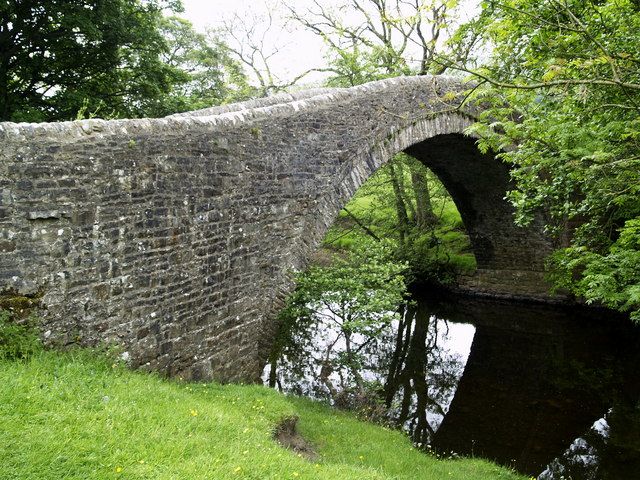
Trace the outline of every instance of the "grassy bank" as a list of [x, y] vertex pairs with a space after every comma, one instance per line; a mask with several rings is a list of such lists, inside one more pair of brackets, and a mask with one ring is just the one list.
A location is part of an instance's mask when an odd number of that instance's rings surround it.
[[[351, 417], [306, 400], [289, 398], [263, 387], [207, 384], [185, 384], [131, 371], [88, 352], [66, 353], [44, 352], [27, 361], [0, 361], [0, 478], [5, 479], [300, 479], [518, 479], [518, 475], [481, 460], [445, 461], [417, 452], [403, 434], [358, 421]], [[299, 415], [299, 430], [319, 454], [319, 460], [309, 461], [277, 444], [272, 438], [275, 426], [283, 417]]]

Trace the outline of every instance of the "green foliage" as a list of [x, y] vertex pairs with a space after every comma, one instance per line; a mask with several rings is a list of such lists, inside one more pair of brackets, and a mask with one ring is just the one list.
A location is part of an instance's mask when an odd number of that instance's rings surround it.
[[328, 267], [313, 266], [296, 277], [297, 293], [292, 299], [290, 306], [296, 314], [310, 315], [317, 314], [328, 308], [334, 316], [340, 319], [344, 329], [353, 332], [366, 333], [384, 323], [388, 323], [398, 315], [394, 312], [407, 294], [403, 274], [408, 265], [392, 261], [393, 250], [387, 242], [375, 242], [370, 240], [361, 243], [356, 249], [349, 252], [348, 258], [336, 257], [332, 265]]
[[[402, 245], [398, 234], [399, 222], [396, 205], [396, 199], [391, 183], [390, 174], [388, 166], [383, 166], [369, 179], [363, 184], [354, 197], [346, 206], [347, 211], [364, 223], [375, 235], [393, 244], [395, 257], [408, 263], [409, 269], [406, 275], [408, 283], [415, 281], [432, 281], [438, 283], [453, 283], [459, 275], [471, 274], [476, 270], [475, 258], [471, 250], [470, 241], [459, 213], [452, 199], [440, 181], [419, 162], [403, 154], [395, 160], [396, 174], [403, 177], [403, 182], [407, 187], [404, 193], [404, 199], [409, 210], [414, 211], [408, 216], [409, 223], [406, 241]], [[350, 250], [371, 237], [343, 210], [325, 238], [324, 247], [341, 250]], [[428, 185], [432, 210], [434, 217], [428, 225], [418, 225], [415, 218], [417, 204], [416, 191], [408, 187], [414, 170], [420, 168]]]
[[46, 121], [75, 118], [77, 112], [83, 110], [116, 117], [134, 117], [143, 114], [149, 102], [153, 102], [166, 93], [181, 74], [160, 61], [159, 54], [166, 49], [166, 43], [157, 28], [164, 8], [180, 8], [179, 2], [160, 0], [94, 0], [83, 2], [70, 2], [65, 0], [27, 1], [9, 0], [0, 4], [0, 119], [12, 121]]
[[[287, 397], [265, 387], [209, 384], [187, 384], [161, 379], [157, 376], [133, 372], [89, 352], [79, 351], [64, 354], [48, 351], [23, 362], [0, 361], [0, 477], [8, 479], [157, 479], [292, 479], [371, 480], [433, 478], [490, 480], [524, 478], [506, 469], [478, 459], [446, 461], [418, 452], [404, 435], [356, 420], [351, 416], [307, 400]], [[273, 440], [273, 431], [282, 418], [299, 416], [299, 430], [321, 456], [317, 462], [311, 462], [280, 446]]]
[[333, 73], [326, 81], [327, 86], [336, 87], [348, 87], [358, 85], [372, 81], [403, 75], [411, 75], [411, 71], [408, 67], [405, 60], [392, 49], [378, 46], [365, 47], [355, 42], [350, 48], [331, 48], [327, 57], [327, 61]]
[[482, 15], [464, 33], [483, 36], [494, 47], [490, 60], [477, 70], [458, 64], [462, 70], [473, 71], [480, 84], [472, 97], [489, 108], [481, 114], [481, 122], [470, 130], [481, 137], [480, 148], [505, 152], [500, 156], [513, 166], [514, 189], [508, 197], [517, 209], [517, 222], [527, 224], [539, 210], [545, 212], [549, 231], [561, 237], [571, 234], [570, 244], [553, 256], [551, 263], [558, 284], [587, 299], [639, 315], [638, 234], [637, 226], [640, 210], [640, 6], [631, 0], [593, 2], [585, 0], [557, 1], [510, 0], [506, 2], [484, 1]]
[[468, 236], [462, 231], [458, 230], [447, 231], [447, 227], [440, 227], [429, 233], [423, 234], [413, 239], [400, 253], [411, 266], [412, 275], [411, 280], [421, 282], [431, 282], [446, 285], [455, 284], [460, 275], [471, 275], [477, 268], [475, 257], [469, 250], [470, 248]]
[[0, 3], [0, 121], [55, 121], [99, 116], [105, 118], [132, 118], [146, 116], [159, 116], [243, 98], [249, 94], [245, 79], [237, 63], [231, 60], [224, 45], [215, 39], [209, 40], [194, 31], [190, 23], [175, 17], [163, 18], [163, 11], [181, 11], [181, 2], [174, 0], [91, 0], [80, 2], [62, 0], [28, 1], [11, 0]]
[[306, 354], [300, 349], [306, 342], [297, 337], [303, 336], [309, 340], [322, 322], [328, 321], [338, 325], [346, 343], [347, 352], [335, 351], [333, 368], [349, 368], [353, 372], [357, 371], [360, 359], [357, 351], [349, 351], [354, 335], [371, 341], [398, 316], [398, 307], [406, 298], [407, 292], [403, 274], [408, 266], [393, 259], [393, 249], [389, 242], [377, 242], [370, 240], [361, 240], [355, 249], [349, 251], [346, 257], [335, 255], [330, 266], [313, 266], [296, 276], [296, 291], [287, 299], [287, 303], [280, 315], [281, 326], [272, 355], [272, 362], [283, 356], [303, 358]]
[[195, 110], [220, 104], [243, 100], [255, 93], [250, 87], [239, 63], [231, 57], [225, 44], [218, 38], [212, 35], [207, 36], [195, 31], [192, 24], [187, 20], [174, 16], [162, 18], [159, 23], [160, 32], [167, 43], [167, 49], [159, 56], [163, 62], [182, 75], [181, 80], [173, 85], [171, 90], [158, 104], [152, 116], [165, 115], [176, 112]]
[[11, 360], [26, 359], [42, 350], [42, 344], [40, 339], [38, 330], [33, 326], [34, 320], [31, 319], [17, 324], [11, 313], [5, 310], [0, 310], [0, 360]]
[[626, 221], [625, 227], [621, 229], [619, 238], [611, 245], [606, 254], [601, 254], [591, 251], [585, 246], [576, 246], [556, 252], [552, 260], [557, 268], [553, 272], [552, 276], [557, 286], [569, 289], [584, 297], [588, 303], [596, 302], [621, 311], [629, 311], [633, 320], [640, 322], [640, 250], [639, 246], [640, 238], [640, 219]]

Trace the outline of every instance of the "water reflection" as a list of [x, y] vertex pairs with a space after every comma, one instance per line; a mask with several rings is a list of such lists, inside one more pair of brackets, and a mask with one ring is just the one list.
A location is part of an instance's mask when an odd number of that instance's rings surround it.
[[[363, 338], [350, 339], [360, 355], [357, 373], [341, 366], [339, 360], [344, 353], [344, 343], [328, 322], [314, 326], [315, 331], [300, 333], [300, 355], [282, 360], [274, 371], [281, 390], [328, 400], [342, 408], [354, 408], [374, 419], [406, 428], [415, 443], [445, 453], [486, 457], [543, 480], [575, 479], [604, 480], [640, 480], [640, 376], [636, 373], [640, 354], [640, 336], [637, 328], [607, 313], [583, 309], [528, 305], [464, 298], [447, 298], [421, 297], [415, 305], [405, 306], [400, 319], [387, 328], [374, 340]], [[354, 388], [358, 375], [367, 389]]]
[[388, 363], [382, 368], [388, 372], [384, 389], [384, 398], [388, 416], [394, 425], [402, 425], [410, 434], [415, 443], [421, 446], [429, 446], [437, 429], [447, 413], [458, 383], [462, 376], [469, 353], [475, 330], [474, 325], [462, 323], [452, 323], [433, 314], [418, 303], [417, 307], [409, 306], [398, 325], [394, 325], [395, 342]]

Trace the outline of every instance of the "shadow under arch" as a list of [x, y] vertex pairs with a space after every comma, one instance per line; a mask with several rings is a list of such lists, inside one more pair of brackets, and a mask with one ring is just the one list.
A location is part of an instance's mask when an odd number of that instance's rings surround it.
[[421, 162], [436, 174], [452, 197], [459, 211], [470, 238], [479, 269], [508, 270], [542, 270], [544, 266], [542, 257], [537, 246], [531, 246], [531, 240], [537, 236], [536, 228], [521, 228], [514, 225], [514, 209], [504, 198], [510, 186], [508, 166], [495, 158], [493, 154], [482, 154], [474, 143], [476, 139], [456, 133], [435, 136], [410, 146], [405, 152]]

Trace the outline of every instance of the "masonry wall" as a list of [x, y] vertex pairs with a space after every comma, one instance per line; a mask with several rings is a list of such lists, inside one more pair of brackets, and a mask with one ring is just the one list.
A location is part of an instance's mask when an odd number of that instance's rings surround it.
[[[459, 93], [464, 87], [447, 78], [417, 77], [388, 80], [346, 90], [328, 90], [279, 100], [151, 120], [100, 121], [96, 120], [50, 124], [0, 124], [0, 292], [35, 296], [40, 300], [44, 335], [51, 343], [92, 345], [115, 342], [121, 345], [132, 365], [193, 379], [248, 380], [257, 378], [274, 328], [274, 316], [291, 287], [291, 270], [302, 268], [339, 211], [363, 181], [393, 154], [426, 139], [462, 131], [472, 121], [471, 112], [459, 112], [450, 92]], [[530, 263], [520, 265], [515, 259], [512, 270], [535, 270]], [[521, 258], [541, 255], [535, 244]]]

